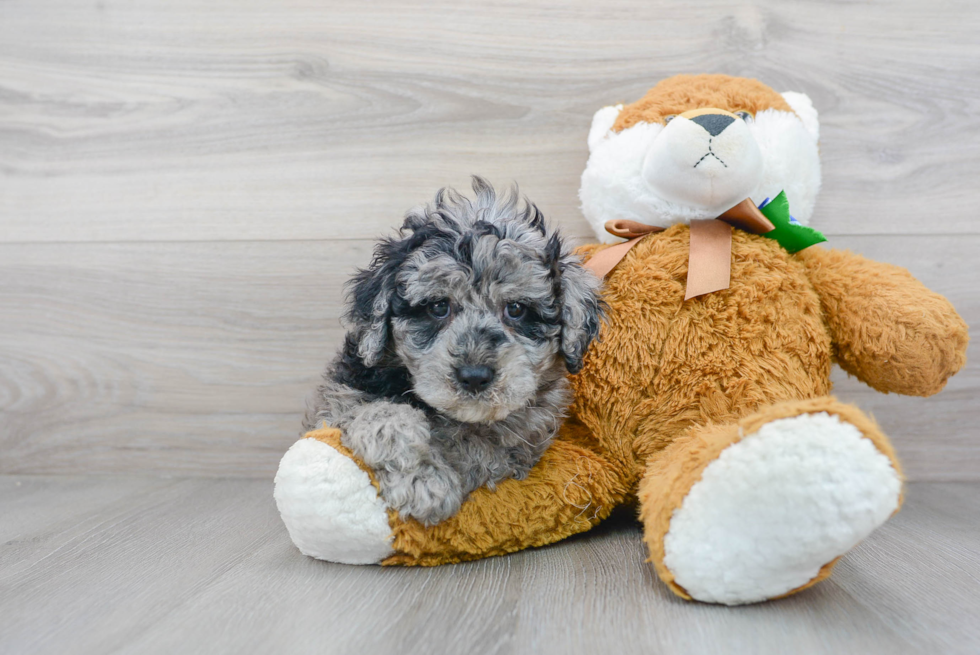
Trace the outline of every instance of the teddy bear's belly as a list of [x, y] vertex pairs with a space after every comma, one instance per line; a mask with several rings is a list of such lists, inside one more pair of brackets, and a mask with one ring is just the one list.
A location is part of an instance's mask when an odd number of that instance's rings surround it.
[[[686, 301], [683, 297], [686, 266], [655, 273], [649, 265], [640, 272], [622, 271], [628, 279], [613, 279], [608, 293], [611, 309], [609, 319], [582, 373], [576, 378], [576, 411], [586, 424], [602, 424], [611, 415], [618, 428], [598, 436], [613, 451], [631, 450], [641, 462], [651, 452], [661, 449], [693, 424], [732, 421], [776, 401], [824, 396], [830, 391], [831, 339], [822, 317], [820, 302], [801, 265], [774, 244], [759, 243], [756, 236], [752, 240], [734, 239], [731, 288]], [[629, 446], [622, 441], [637, 440]]]
[[744, 284], [734, 284], [726, 298], [717, 298], [697, 306], [683, 306], [669, 327], [662, 344], [657, 369], [649, 379], [647, 394], [653, 408], [664, 418], [665, 407], [697, 406], [703, 414], [717, 421], [723, 415], [740, 416], [763, 405], [781, 400], [806, 398], [827, 394], [830, 388], [831, 340], [820, 314], [819, 300], [809, 289], [773, 290], [766, 284]]

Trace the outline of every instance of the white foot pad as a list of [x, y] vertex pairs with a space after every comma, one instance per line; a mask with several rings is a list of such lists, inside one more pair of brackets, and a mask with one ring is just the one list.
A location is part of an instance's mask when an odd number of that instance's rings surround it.
[[280, 513], [292, 540], [303, 554], [319, 559], [348, 564], [377, 564], [392, 553], [392, 537], [385, 504], [379, 496], [368, 475], [347, 457], [328, 445], [311, 438], [304, 438], [295, 443], [282, 458], [275, 480], [274, 496]]
[[812, 580], [823, 565], [844, 554], [881, 524], [897, 509], [902, 483], [890, 461], [856, 427], [824, 412], [771, 421], [756, 433], [725, 449], [717, 460], [709, 464], [673, 515], [665, 541], [665, 565], [674, 574], [676, 582], [697, 600], [734, 605], [760, 601], [786, 593]]

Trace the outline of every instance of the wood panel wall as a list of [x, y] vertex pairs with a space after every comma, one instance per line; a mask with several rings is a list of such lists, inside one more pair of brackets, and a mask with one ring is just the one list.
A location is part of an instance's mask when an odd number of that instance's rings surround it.
[[[675, 73], [710, 71], [757, 77], [778, 89], [808, 92], [820, 112], [824, 187], [813, 222], [832, 243], [904, 266], [953, 301], [970, 324], [980, 321], [977, 209], [980, 198], [980, 12], [973, 2], [686, 2], [674, 1], [429, 3], [302, 0], [126, 1], [8, 0], [0, 4], [0, 473], [146, 472], [166, 475], [271, 476], [282, 452], [297, 436], [304, 397], [339, 343], [342, 284], [354, 267], [367, 263], [373, 239], [399, 225], [401, 214], [445, 184], [464, 186], [472, 172], [504, 185], [513, 180], [575, 239], [589, 238], [576, 199], [591, 114], [602, 105], [639, 98], [656, 80]], [[980, 373], [974, 345], [970, 364], [941, 395], [928, 399], [882, 396], [838, 374], [838, 395], [871, 410], [893, 437], [911, 479], [980, 480]]]

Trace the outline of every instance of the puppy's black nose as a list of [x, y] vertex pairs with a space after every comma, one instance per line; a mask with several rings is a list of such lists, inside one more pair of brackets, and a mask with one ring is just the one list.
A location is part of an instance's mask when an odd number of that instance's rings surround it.
[[463, 388], [467, 391], [474, 393], [479, 393], [489, 387], [494, 377], [494, 370], [487, 366], [480, 365], [478, 366], [465, 366], [461, 367], [456, 370], [456, 376]]
[[703, 114], [689, 119], [693, 122], [699, 125], [703, 128], [713, 137], [718, 135], [734, 121], [733, 117], [722, 114]]

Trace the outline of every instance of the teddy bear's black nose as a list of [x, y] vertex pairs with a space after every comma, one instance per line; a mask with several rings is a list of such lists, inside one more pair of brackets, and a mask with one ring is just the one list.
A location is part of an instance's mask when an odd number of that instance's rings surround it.
[[491, 383], [494, 377], [494, 370], [487, 366], [482, 365], [478, 366], [465, 366], [461, 367], [456, 370], [456, 376], [461, 386], [467, 391], [473, 393], [478, 393], [484, 391]]
[[693, 122], [699, 125], [703, 128], [713, 137], [718, 135], [734, 121], [733, 117], [723, 114], [703, 114], [689, 119]]

